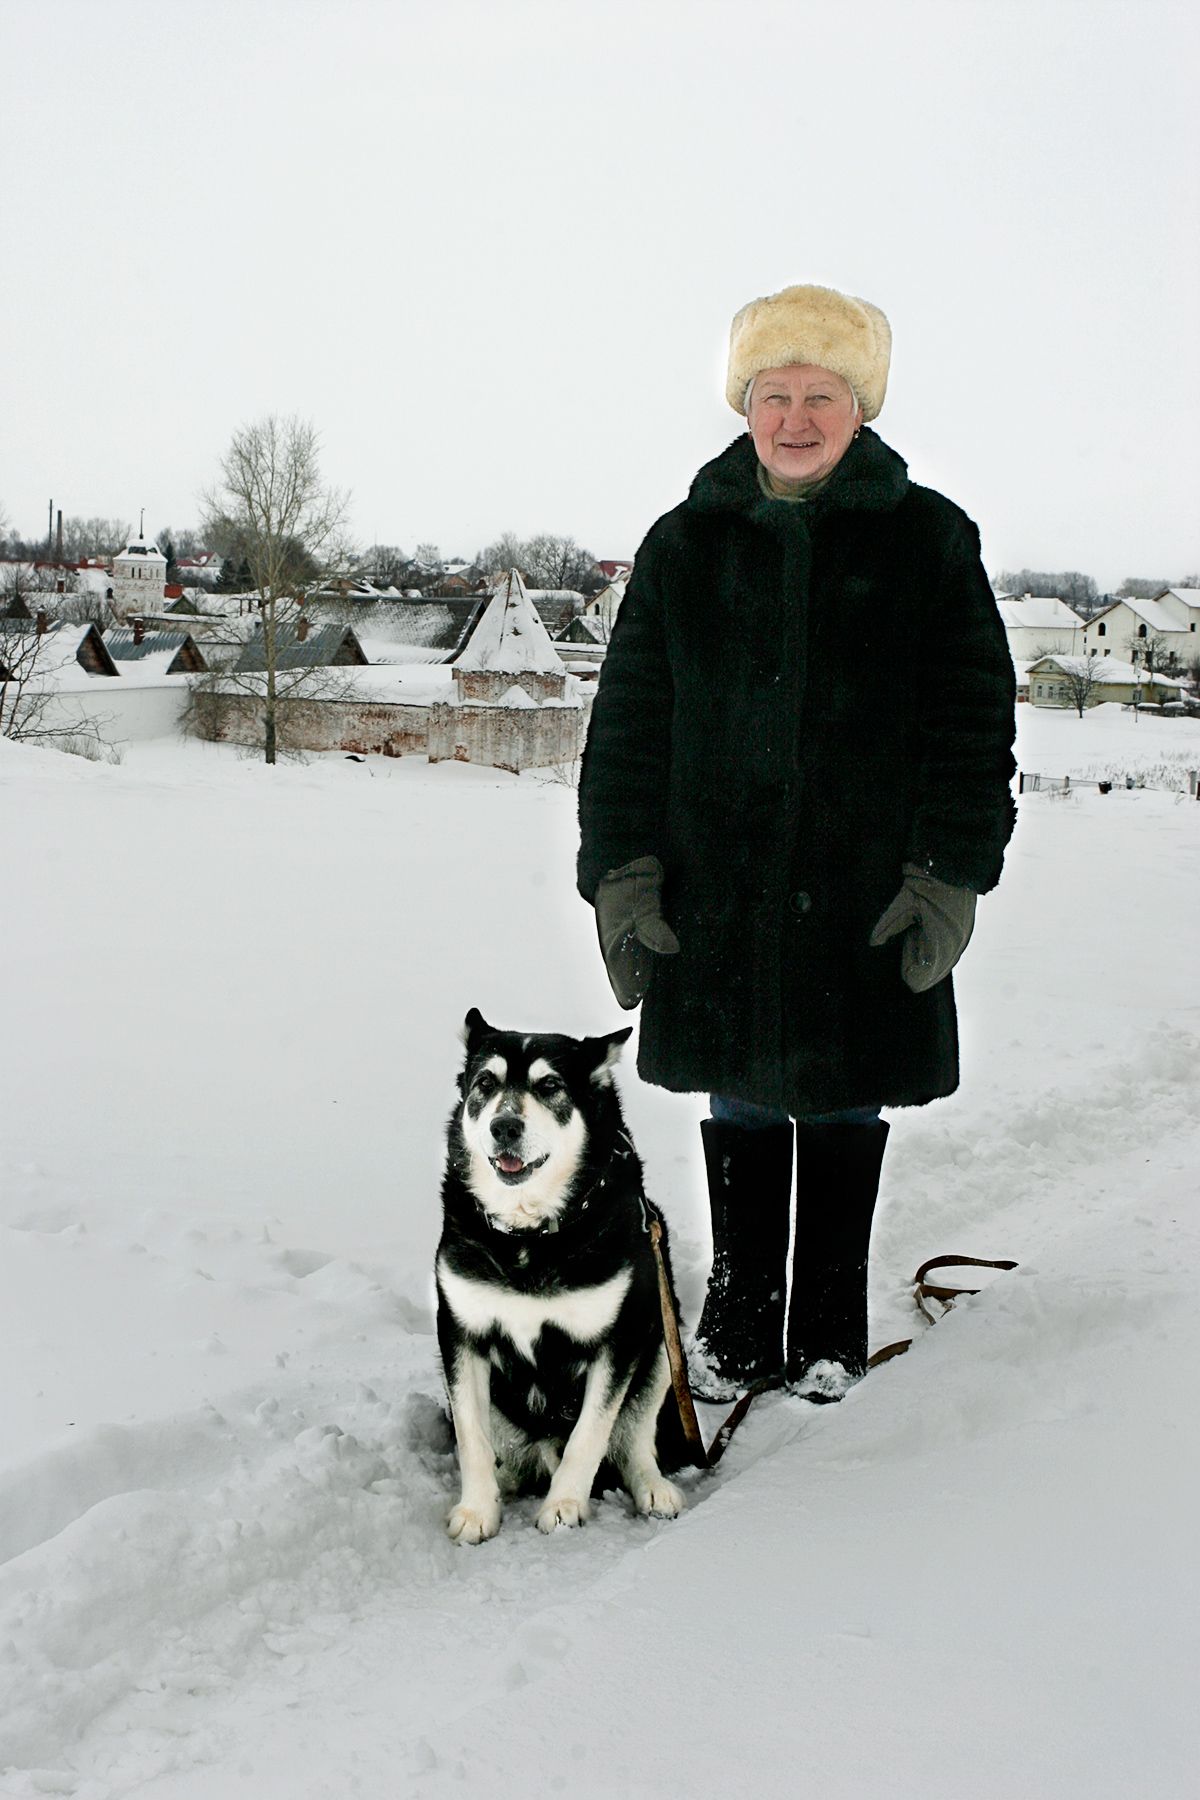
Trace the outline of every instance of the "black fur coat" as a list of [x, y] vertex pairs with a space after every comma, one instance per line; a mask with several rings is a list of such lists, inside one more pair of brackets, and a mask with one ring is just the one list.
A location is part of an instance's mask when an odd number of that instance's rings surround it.
[[1014, 672], [972, 521], [944, 496], [910, 482], [902, 459], [865, 429], [815, 500], [798, 507], [763, 496], [752, 442], [743, 436], [699, 472], [685, 501], [651, 527], [616, 619], [593, 711], [581, 776], [579, 890], [590, 901], [604, 872], [642, 855], [658, 855], [666, 871], [663, 911], [682, 943], [678, 956], [658, 959], [643, 1009], [638, 1067], [645, 1080], [674, 1090], [718, 1092], [800, 1113], [924, 1103], [958, 1086], [958, 1038], [951, 978], [917, 996], [900, 979], [900, 940], [873, 950], [866, 940], [913, 861], [943, 881], [984, 893], [996, 884], [1013, 821]]

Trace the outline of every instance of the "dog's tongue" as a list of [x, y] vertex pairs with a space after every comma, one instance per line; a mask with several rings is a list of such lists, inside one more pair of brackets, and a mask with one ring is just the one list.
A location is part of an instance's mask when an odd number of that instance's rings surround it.
[[512, 1174], [518, 1173], [524, 1166], [523, 1159], [513, 1154], [507, 1153], [500, 1155], [497, 1159], [497, 1166], [502, 1172]]

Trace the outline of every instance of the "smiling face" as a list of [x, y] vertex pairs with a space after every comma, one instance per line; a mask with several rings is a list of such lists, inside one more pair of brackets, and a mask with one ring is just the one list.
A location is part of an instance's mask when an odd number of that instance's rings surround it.
[[753, 381], [746, 420], [760, 461], [775, 480], [793, 487], [807, 486], [826, 478], [841, 459], [862, 422], [862, 412], [848, 383], [839, 375], [808, 363], [761, 371]]
[[601, 1038], [577, 1040], [558, 1034], [522, 1034], [495, 1029], [473, 1008], [465, 1020], [466, 1064], [459, 1080], [463, 1100], [452, 1125], [452, 1158], [462, 1180], [496, 1227], [512, 1231], [550, 1224], [569, 1202], [578, 1179], [584, 1179], [594, 1130], [600, 1126], [606, 1098], [614, 1099], [612, 1069], [631, 1028]]

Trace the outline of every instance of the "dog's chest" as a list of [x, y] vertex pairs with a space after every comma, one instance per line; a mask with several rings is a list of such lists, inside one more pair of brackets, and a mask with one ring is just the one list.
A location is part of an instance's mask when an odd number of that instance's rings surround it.
[[498, 1284], [464, 1276], [449, 1268], [444, 1258], [439, 1261], [438, 1281], [445, 1300], [463, 1330], [482, 1339], [499, 1332], [510, 1340], [520, 1355], [533, 1363], [537, 1341], [544, 1329], [552, 1326], [579, 1344], [595, 1343], [612, 1328], [630, 1286], [631, 1272], [626, 1268], [602, 1283], [550, 1295], [522, 1293]]

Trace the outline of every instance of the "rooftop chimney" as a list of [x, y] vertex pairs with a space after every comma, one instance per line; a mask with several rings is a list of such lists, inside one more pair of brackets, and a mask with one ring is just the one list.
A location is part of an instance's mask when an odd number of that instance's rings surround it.
[[296, 636], [298, 641], [302, 642], [306, 640], [309, 629], [309, 621], [302, 615], [297, 622], [296, 631]]
[[135, 645], [140, 645], [143, 643], [145, 634], [145, 622], [144, 618], [140, 616], [136, 616], [132, 621], [133, 627], [133, 640]]
[[39, 636], [45, 635], [48, 630], [48, 613], [44, 610], [39, 610], [36, 615], [36, 634]]

